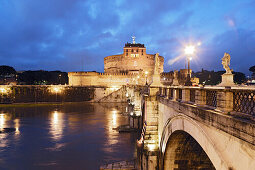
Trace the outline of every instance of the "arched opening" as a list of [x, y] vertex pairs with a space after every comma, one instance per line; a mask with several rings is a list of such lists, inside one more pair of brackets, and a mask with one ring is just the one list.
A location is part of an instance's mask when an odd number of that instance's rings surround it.
[[165, 170], [174, 169], [174, 170], [189, 169], [199, 169], [214, 170], [215, 168], [207, 155], [203, 149], [199, 144], [192, 136], [185, 132], [180, 130], [176, 130], [178, 131], [173, 132], [169, 138], [166, 148], [164, 156], [163, 165]]

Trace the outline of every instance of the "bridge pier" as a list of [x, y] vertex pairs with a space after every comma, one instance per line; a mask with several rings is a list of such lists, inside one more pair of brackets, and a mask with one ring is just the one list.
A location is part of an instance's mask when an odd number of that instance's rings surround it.
[[144, 97], [146, 109], [145, 114], [147, 126], [146, 127], [146, 133], [144, 137], [144, 144], [141, 155], [140, 166], [141, 164], [140, 169], [146, 169], [144, 170], [155, 169], [159, 169], [158, 165], [159, 165], [158, 161], [159, 155], [159, 145], [158, 140], [159, 142], [158, 131], [158, 103], [157, 98], [158, 88], [150, 88], [150, 95]]

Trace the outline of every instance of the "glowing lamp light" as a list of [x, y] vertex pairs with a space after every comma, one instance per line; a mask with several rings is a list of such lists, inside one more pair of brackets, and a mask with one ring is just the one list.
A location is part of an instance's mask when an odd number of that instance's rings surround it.
[[110, 90], [115, 91], [119, 89], [117, 86], [112, 86], [111, 85]]
[[56, 87], [55, 88], [54, 86], [53, 91], [57, 93], [60, 92], [60, 88]]
[[63, 87], [56, 86], [52, 86], [54, 87], [50, 87], [50, 91], [53, 93], [61, 93], [63, 89], [61, 88]]
[[155, 144], [149, 144], [147, 145], [149, 150], [151, 151], [155, 150], [156, 146]]
[[148, 75], [148, 71], [145, 71], [145, 75], [147, 76]]
[[186, 47], [185, 48], [185, 54], [192, 55], [190, 54], [194, 54], [195, 50], [195, 47], [191, 45]]
[[0, 88], [0, 92], [2, 93], [6, 93], [8, 91], [4, 88]]
[[5, 87], [1, 87], [0, 89], [0, 93], [4, 94], [9, 93], [7, 92], [11, 89]]

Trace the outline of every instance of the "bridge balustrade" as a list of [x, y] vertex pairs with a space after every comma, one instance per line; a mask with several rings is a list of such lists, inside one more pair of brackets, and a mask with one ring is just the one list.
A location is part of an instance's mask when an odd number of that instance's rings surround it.
[[178, 101], [182, 101], [182, 89], [178, 89]]
[[244, 90], [240, 91], [233, 91], [233, 110], [237, 112], [239, 112], [246, 113], [250, 115], [255, 116], [255, 91], [249, 90]]
[[195, 102], [195, 89], [191, 89], [189, 90], [190, 94], [190, 102], [196, 103]]
[[213, 90], [206, 90], [206, 105], [214, 107], [217, 107], [217, 91]]
[[229, 114], [230, 112], [237, 113], [244, 113], [247, 115], [255, 117], [255, 92], [254, 88], [247, 89], [239, 87], [240, 88], [236, 88], [230, 89], [232, 88], [214, 87], [177, 87], [159, 87], [159, 95], [167, 99], [176, 101], [193, 103], [199, 106], [207, 106], [213, 109], [217, 109]]
[[159, 95], [162, 96], [163, 92], [162, 88], [163, 89], [164, 88], [160, 87], [159, 88]]
[[174, 89], [170, 88], [169, 87], [168, 99], [172, 100], [173, 99], [173, 95]]

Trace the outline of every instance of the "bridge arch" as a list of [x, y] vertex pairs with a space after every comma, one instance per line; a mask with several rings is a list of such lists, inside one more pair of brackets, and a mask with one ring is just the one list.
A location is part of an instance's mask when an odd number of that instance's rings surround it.
[[[222, 157], [220, 153], [215, 146], [203, 129], [196, 121], [183, 114], [179, 114], [168, 119], [165, 124], [161, 137], [160, 144], [160, 153], [161, 151], [160, 159], [160, 163], [161, 169], [170, 169], [169, 166], [173, 166], [175, 161], [178, 165], [178, 160], [176, 162], [174, 157], [181, 159], [180, 155], [179, 153], [179, 158], [176, 157], [175, 151], [182, 152], [192, 152], [192, 147], [197, 150], [192, 153], [198, 152], [203, 158], [203, 160], [209, 167], [219, 169], [229, 169], [227, 164]], [[194, 155], [195, 157], [199, 155]]]

